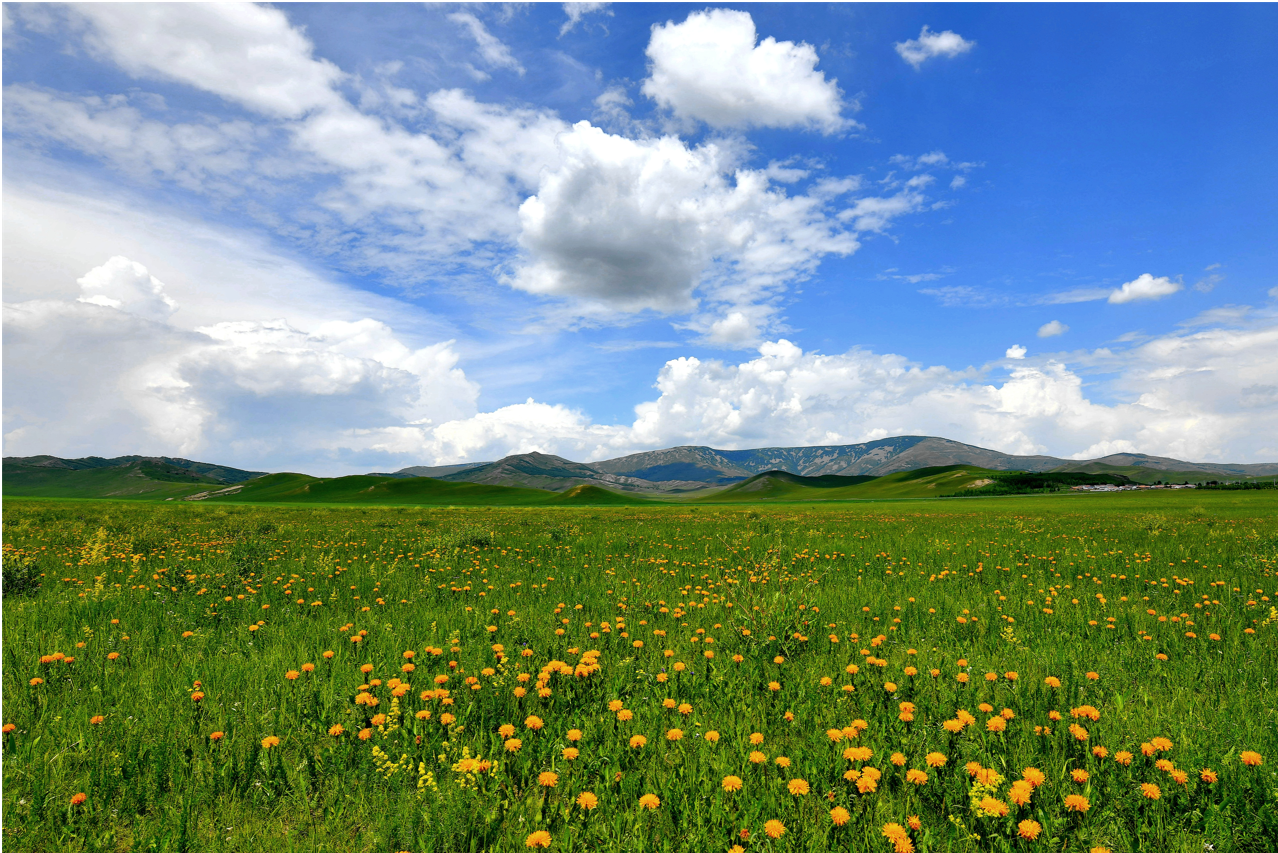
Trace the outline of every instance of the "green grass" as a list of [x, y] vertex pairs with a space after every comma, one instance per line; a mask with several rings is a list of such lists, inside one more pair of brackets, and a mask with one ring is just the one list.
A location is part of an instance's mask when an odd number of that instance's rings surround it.
[[[371, 484], [338, 479], [316, 505], [5, 500], [4, 528], [3, 740], [4, 848], [19, 851], [518, 851], [540, 829], [560, 851], [892, 850], [881, 828], [919, 817], [911, 842], [919, 851], [1175, 851], [1270, 851], [1278, 834], [1278, 611], [1278, 496], [1271, 492], [1161, 492], [879, 503], [486, 507], [342, 505]], [[999, 819], [974, 810], [968, 761], [1003, 775], [992, 796], [1009, 805], [1009, 784], [1031, 765], [1047, 777], [1028, 804]], [[858, 721], [870, 760], [848, 760], [826, 734]], [[1086, 743], [1070, 735], [1071, 708], [1096, 707]], [[843, 774], [872, 767], [882, 774], [873, 793]], [[940, 726], [963, 709], [977, 722], [954, 735]], [[1020, 820], [1042, 824], [1038, 842], [1015, 838]], [[1153, 764], [1161, 756], [1188, 774], [1183, 786]], [[1139, 745], [1166, 736], [1172, 750], [1146, 758]], [[598, 653], [598, 670], [553, 675], [547, 668], [580, 666]], [[308, 481], [277, 475], [275, 499]], [[1065, 810], [1065, 795], [1088, 797], [1085, 816]], [[1003, 733], [986, 730], [1004, 707], [1013, 713]], [[1142, 799], [1137, 783], [1159, 784], [1160, 800]], [[521, 747], [509, 752], [500, 726], [512, 725]], [[584, 790], [600, 800], [589, 813], [574, 804]], [[774, 818], [788, 829], [776, 842], [763, 833]], [[909, 768], [929, 773], [922, 788], [904, 781]], [[745, 780], [741, 793], [721, 789], [729, 773]], [[897, 484], [948, 482], [936, 471]], [[655, 812], [638, 808], [643, 793], [661, 797]], [[809, 783], [806, 797], [786, 790], [792, 778]], [[838, 828], [828, 813], [836, 805], [851, 814]], [[467, 755], [496, 763], [467, 773]], [[945, 767], [927, 768], [929, 752], [947, 755]], [[1130, 768], [1113, 760], [1119, 749], [1136, 754]], [[1239, 761], [1250, 750], [1264, 756], [1259, 768]], [[899, 719], [903, 701], [916, 706], [913, 722]], [[538, 786], [543, 772], [558, 774], [554, 788]], [[396, 700], [392, 678], [412, 683]], [[620, 721], [613, 700], [634, 716]]]

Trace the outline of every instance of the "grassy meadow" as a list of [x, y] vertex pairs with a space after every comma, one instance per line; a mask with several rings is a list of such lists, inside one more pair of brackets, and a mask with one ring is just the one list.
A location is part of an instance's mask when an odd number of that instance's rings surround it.
[[3, 846], [10, 851], [631, 851], [1272, 851], [1278, 844], [1278, 495], [1272, 492], [1160, 492], [1016, 498], [747, 506], [487, 507], [272, 506], [6, 499], [3, 523]]

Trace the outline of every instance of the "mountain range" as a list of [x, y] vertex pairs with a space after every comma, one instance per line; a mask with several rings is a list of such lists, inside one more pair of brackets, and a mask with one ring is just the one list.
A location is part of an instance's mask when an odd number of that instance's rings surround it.
[[1197, 463], [1127, 452], [1084, 461], [1037, 455], [1017, 456], [937, 437], [904, 436], [851, 445], [722, 450], [701, 446], [686, 446], [639, 453], [587, 464], [541, 453], [517, 454], [494, 462], [408, 467], [396, 472], [332, 478], [286, 473], [269, 474], [173, 457], [126, 456], [113, 458], [4, 457], [3, 494], [10, 496], [157, 499], [175, 500], [348, 501], [405, 503], [526, 502], [560, 501], [598, 503], [626, 499], [759, 500], [815, 489], [827, 497], [940, 495], [989, 483], [998, 472], [1020, 471], [1038, 474], [1084, 474], [1115, 478], [1114, 482], [1196, 482], [1278, 476], [1278, 463]]
[[1278, 463], [1197, 463], [1133, 453], [1115, 454], [1092, 460], [1080, 461], [1040, 455], [1012, 455], [939, 437], [903, 436], [850, 445], [721, 450], [703, 446], [687, 446], [644, 452], [591, 463], [577, 463], [554, 455], [531, 453], [509, 456], [494, 462], [436, 468], [412, 467], [396, 472], [395, 476], [426, 476], [449, 481], [563, 490], [585, 484], [626, 492], [651, 493], [680, 493], [738, 483], [760, 473], [779, 471], [804, 477], [841, 476], [876, 477], [924, 468], [963, 465], [998, 471], [1071, 472], [1123, 475], [1136, 483], [1172, 479], [1193, 481], [1278, 475]]

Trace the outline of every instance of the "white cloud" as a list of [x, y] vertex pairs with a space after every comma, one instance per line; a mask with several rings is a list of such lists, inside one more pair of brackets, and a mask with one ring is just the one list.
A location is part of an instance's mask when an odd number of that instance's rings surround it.
[[959, 175], [953, 178], [950, 183], [950, 189], [958, 189], [964, 186], [967, 181], [966, 177]]
[[82, 293], [77, 301], [117, 309], [154, 321], [165, 321], [178, 309], [178, 304], [164, 292], [164, 285], [142, 265], [122, 256], [114, 256], [102, 265], [91, 270], [78, 280]]
[[[1106, 384], [1115, 403], [1090, 400], [1081, 377], [1063, 362], [1017, 363], [1005, 379], [990, 382], [979, 369], [959, 371], [855, 349], [835, 356], [808, 352], [785, 340], [762, 343], [756, 356], [735, 364], [687, 357], [672, 359], [658, 372], [656, 398], [637, 406], [631, 425], [596, 425], [580, 411], [535, 400], [478, 413], [477, 388], [461, 371], [451, 341], [408, 347], [389, 325], [372, 320], [334, 321], [303, 331], [286, 322], [230, 321], [186, 331], [115, 307], [47, 298], [5, 306], [5, 440], [7, 453], [118, 454], [134, 452], [196, 455], [232, 464], [333, 473], [405, 464], [485, 459], [533, 449], [579, 459], [607, 458], [642, 449], [697, 443], [726, 448], [851, 443], [889, 435], [930, 433], [1012, 453], [1046, 453], [1083, 458], [1123, 449], [1193, 460], [1259, 461], [1278, 406], [1271, 369], [1278, 357], [1278, 326], [1200, 330], [1156, 337], [1126, 352], [1096, 351], [1090, 359], [1116, 378]], [[144, 311], [152, 279], [126, 262], [112, 262], [140, 284]], [[134, 291], [113, 284], [115, 297]]]
[[1183, 287], [1179, 282], [1175, 282], [1167, 277], [1155, 277], [1148, 273], [1144, 273], [1134, 280], [1124, 283], [1109, 294], [1107, 301], [1112, 304], [1121, 304], [1141, 300], [1150, 300], [1162, 298], [1180, 291]]
[[118, 256], [79, 279], [84, 296], [79, 301], [37, 300], [5, 305], [5, 445], [8, 453], [87, 452], [104, 455], [131, 453], [209, 455], [233, 464], [312, 460], [339, 444], [345, 431], [373, 423], [386, 426], [438, 423], [475, 415], [478, 389], [458, 367], [452, 340], [414, 349], [402, 343], [388, 325], [374, 320], [328, 321], [305, 333], [284, 321], [231, 321], [187, 331], [164, 322], [173, 303], [164, 299], [163, 286], [141, 265]]
[[655, 24], [647, 50], [651, 74], [644, 82], [641, 91], [680, 118], [701, 121], [719, 128], [770, 127], [803, 127], [830, 133], [855, 125], [841, 116], [843, 104], [837, 82], [816, 69], [819, 59], [812, 45], [766, 38], [759, 42], [753, 19], [748, 12], [717, 9], [691, 13], [683, 23]]
[[[313, 45], [278, 9], [230, 4], [114, 5], [91, 4], [68, 11], [90, 49], [137, 75], [175, 80], [223, 97], [279, 123], [239, 123], [257, 135], [280, 133], [287, 145], [278, 155], [242, 171], [244, 182], [273, 182], [302, 173], [334, 175], [338, 181], [298, 186], [302, 192], [319, 192], [302, 211], [275, 212], [246, 201], [253, 211], [311, 249], [340, 255], [353, 267], [386, 269], [409, 281], [433, 262], [492, 264], [492, 255], [475, 244], [513, 242], [518, 229], [517, 206], [536, 185], [539, 169], [555, 163], [554, 137], [568, 126], [547, 111], [482, 104], [457, 90], [438, 90], [424, 99], [424, 117], [413, 93], [388, 87], [373, 100], [391, 110], [411, 105], [418, 119], [411, 130], [387, 116], [360, 112], [337, 88], [347, 77], [329, 61], [313, 57]], [[61, 117], [26, 121], [21, 127], [139, 170], [149, 168], [172, 180], [209, 187], [208, 174], [176, 175], [168, 160], [189, 160], [209, 173], [218, 164], [232, 192], [249, 143], [228, 133], [240, 124], [163, 128], [155, 118], [123, 111], [121, 104], [63, 97], [55, 104], [34, 104], [42, 113], [58, 107]], [[510, 66], [502, 44], [475, 35], [489, 61]], [[215, 158], [218, 139], [194, 139], [187, 147], [202, 148], [190, 159], [177, 142], [196, 134], [224, 138], [225, 157]], [[460, 11], [453, 16], [475, 34], [470, 13]]]
[[1186, 327], [1191, 327], [1208, 325], [1217, 326], [1240, 326], [1253, 309], [1249, 305], [1223, 305], [1204, 311], [1192, 318], [1177, 324]]
[[612, 4], [605, 2], [569, 2], [561, 4], [567, 19], [561, 27], [559, 33], [561, 37], [575, 28], [585, 15], [602, 12], [610, 16], [614, 14], [607, 8]]
[[[1272, 366], [1278, 356], [1278, 326], [1243, 331], [1223, 330], [1165, 336], [1113, 357], [1109, 366], [1119, 374], [1111, 389], [1120, 401], [1105, 405], [1087, 398], [1082, 378], [1063, 363], [1018, 364], [1001, 384], [982, 381], [979, 372], [920, 366], [900, 357], [855, 350], [839, 355], [808, 354], [786, 340], [762, 344], [757, 357], [738, 364], [684, 357], [668, 361], [657, 376], [658, 398], [636, 406], [636, 420], [629, 426], [597, 426], [578, 413], [556, 407], [501, 410], [446, 426], [447, 441], [423, 441], [418, 452], [439, 462], [498, 457], [504, 448], [529, 447], [578, 459], [608, 458], [641, 449], [697, 444], [726, 448], [854, 443], [892, 435], [938, 435], [1011, 453], [1089, 458], [1124, 449], [1190, 460], [1263, 461], [1267, 422], [1278, 416], [1278, 394], [1273, 393]], [[484, 449], [469, 457], [467, 447], [482, 442]]]
[[1047, 338], [1062, 335], [1068, 331], [1070, 327], [1057, 320], [1053, 320], [1039, 327], [1036, 335], [1040, 338]]
[[923, 62], [930, 58], [939, 56], [954, 57], [969, 51], [975, 46], [976, 42], [966, 40], [956, 33], [949, 30], [939, 33], [930, 31], [927, 25], [924, 25], [918, 38], [896, 43], [895, 48], [899, 55], [916, 69], [920, 68]]
[[1045, 295], [1038, 300], [1039, 304], [1051, 305], [1062, 304], [1071, 304], [1106, 299], [1112, 296], [1113, 290], [1106, 288], [1076, 288], [1069, 290]]
[[312, 57], [313, 46], [279, 9], [261, 4], [107, 4], [89, 3], [76, 6], [74, 11], [90, 24], [84, 42], [96, 53], [107, 58], [135, 76], [174, 80], [206, 90], [265, 114], [282, 118], [297, 118], [315, 109], [332, 109], [341, 99], [333, 88], [345, 77], [333, 63]]
[[490, 67], [507, 68], [522, 76], [525, 72], [524, 66], [513, 56], [508, 46], [491, 34], [480, 20], [473, 13], [461, 11], [448, 14], [448, 19], [464, 28], [475, 42], [481, 57]]
[[164, 284], [165, 292], [180, 305], [171, 322], [188, 329], [232, 320], [285, 318], [294, 327], [309, 329], [333, 319], [352, 321], [367, 317], [387, 322], [407, 323], [431, 340], [453, 337], [458, 333], [432, 316], [403, 301], [345, 287], [308, 264], [283, 254], [264, 239], [201, 222], [153, 202], [134, 202], [110, 187], [89, 185], [83, 194], [27, 185], [20, 174], [7, 180], [4, 187], [3, 226], [4, 287], [6, 301], [55, 300], [74, 301], [83, 294], [76, 280], [117, 254], [139, 262]]
[[1026, 347], [1019, 345], [1013, 345], [1006, 350], [1005, 357], [1009, 359], [1013, 359], [1017, 360], [1024, 359], [1027, 353]]
[[[513, 286], [538, 294], [581, 298], [619, 311], [687, 311], [696, 306], [699, 286], [705, 299], [744, 311], [784, 284], [811, 271], [824, 254], [849, 254], [858, 247], [855, 237], [829, 215], [829, 205], [854, 184], [829, 187], [820, 183], [807, 195], [789, 196], [770, 185], [765, 173], [737, 168], [733, 152], [712, 142], [693, 148], [673, 136], [638, 141], [609, 134], [583, 121], [559, 137], [560, 168], [544, 173], [537, 193], [520, 206], [521, 244], [530, 256], [512, 279]], [[911, 208], [898, 206], [874, 214], [876, 228]], [[857, 205], [889, 204], [886, 200], [861, 200]]]
[[233, 195], [244, 191], [246, 182], [256, 183], [250, 167], [262, 132], [247, 121], [210, 121], [169, 124], [146, 117], [130, 97], [76, 97], [15, 83], [4, 88], [4, 130], [9, 140], [26, 138], [53, 141], [108, 160], [130, 176], [144, 181], [157, 175], [186, 188]]

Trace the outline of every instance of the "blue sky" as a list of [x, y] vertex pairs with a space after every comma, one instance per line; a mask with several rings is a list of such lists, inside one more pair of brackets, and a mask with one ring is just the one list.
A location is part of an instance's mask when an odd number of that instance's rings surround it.
[[1278, 163], [1278, 54], [1270, 40], [1278, 15], [1271, 5], [498, 5], [66, 6], [4, 6], [5, 454], [169, 453], [264, 469], [333, 473], [482, 459], [535, 449], [584, 460], [685, 443], [729, 447], [857, 442], [896, 434], [935, 434], [1011, 452], [1087, 457], [1128, 450], [1202, 460], [1259, 461], [1277, 458], [1278, 372]]

